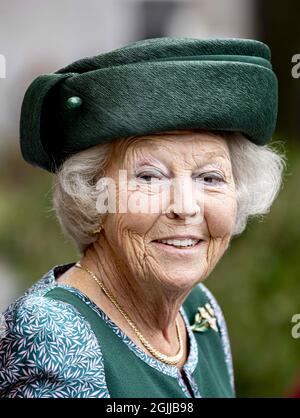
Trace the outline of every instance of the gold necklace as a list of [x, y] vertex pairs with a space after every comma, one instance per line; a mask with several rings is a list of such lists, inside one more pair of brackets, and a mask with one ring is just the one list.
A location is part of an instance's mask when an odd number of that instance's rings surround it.
[[91, 271], [86, 267], [77, 262], [74, 267], [80, 268], [87, 272], [96, 282], [101, 288], [110, 300], [116, 307], [123, 316], [134, 331], [141, 342], [151, 354], [159, 360], [163, 362], [171, 365], [175, 365], [180, 362], [184, 353], [182, 339], [179, 329], [178, 319], [176, 317], [176, 327], [177, 335], [179, 343], [179, 350], [175, 356], [168, 356], [160, 352], [153, 347], [141, 333], [136, 326], [129, 316], [124, 310], [117, 302], [113, 296], [104, 285], [102, 281]]

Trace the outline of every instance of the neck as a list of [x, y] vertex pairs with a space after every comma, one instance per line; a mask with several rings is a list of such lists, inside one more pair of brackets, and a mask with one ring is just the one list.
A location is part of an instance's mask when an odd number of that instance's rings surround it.
[[136, 325], [141, 333], [151, 342], [155, 342], [157, 349], [174, 354], [174, 347], [178, 347], [178, 341], [176, 329], [176, 318], [182, 323], [184, 319], [180, 319], [179, 309], [190, 290], [183, 289], [171, 288], [163, 285], [157, 277], [144, 276], [141, 273], [135, 274], [118, 258], [103, 236], [89, 247], [81, 261], [82, 265], [94, 272], [99, 279], [103, 282], [105, 286]]

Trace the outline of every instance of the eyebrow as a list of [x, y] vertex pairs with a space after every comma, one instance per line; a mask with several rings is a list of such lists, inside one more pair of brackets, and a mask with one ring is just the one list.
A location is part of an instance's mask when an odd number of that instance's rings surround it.
[[198, 157], [202, 159], [204, 158], [208, 158], [209, 160], [214, 158], [229, 159], [230, 159], [230, 155], [228, 153], [220, 151], [218, 152], [208, 151], [200, 154], [196, 154], [195, 157], [198, 158]]
[[216, 165], [220, 166], [220, 163], [225, 163], [226, 166], [230, 164], [230, 156], [229, 156], [222, 154], [216, 154], [214, 155], [210, 155], [212, 156], [207, 159], [201, 158], [201, 162], [200, 166], [204, 166], [212, 164], [216, 164]]
[[160, 167], [165, 169], [166, 167], [162, 162], [151, 156], [144, 156], [137, 159], [136, 166], [143, 167], [141, 166], [151, 165], [160, 166]]
[[[221, 152], [217, 153], [211, 152], [205, 152], [194, 156], [194, 159], [197, 165], [197, 168], [200, 168], [209, 165], [215, 164], [220, 167], [220, 160], [228, 164], [230, 161], [230, 156]], [[146, 166], [148, 165], [159, 166], [160, 168], [169, 170], [168, 166], [154, 157], [150, 155], [148, 156], [143, 156], [137, 159], [136, 168]], [[174, 160], [171, 161], [174, 162]]]

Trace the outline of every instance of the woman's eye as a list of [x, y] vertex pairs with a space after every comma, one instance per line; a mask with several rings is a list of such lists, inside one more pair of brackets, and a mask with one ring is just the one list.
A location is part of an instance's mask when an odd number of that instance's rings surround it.
[[152, 182], [153, 176], [151, 175], [142, 175], [144, 176], [140, 176], [138, 177], [148, 183]]
[[137, 178], [142, 180], [147, 183], [150, 183], [155, 182], [161, 180], [161, 176], [159, 174], [149, 173], [142, 173], [138, 175], [137, 174]]
[[214, 185], [222, 183], [224, 183], [225, 180], [224, 179], [221, 175], [213, 174], [208, 174], [204, 173], [206, 174], [202, 174], [197, 177], [196, 178], [197, 181], [204, 181], [205, 184], [210, 185]]

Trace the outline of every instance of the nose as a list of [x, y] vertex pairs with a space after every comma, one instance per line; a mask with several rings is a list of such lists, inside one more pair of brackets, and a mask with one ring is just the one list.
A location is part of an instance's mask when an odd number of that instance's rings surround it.
[[170, 197], [170, 202], [169, 206], [166, 211], [166, 216], [170, 219], [179, 218], [186, 221], [191, 220], [197, 221], [197, 223], [200, 222], [203, 216], [203, 209], [204, 205], [203, 198], [204, 195], [201, 192], [201, 187], [198, 186], [196, 187], [192, 179], [188, 177], [180, 177], [174, 179], [172, 183]]

